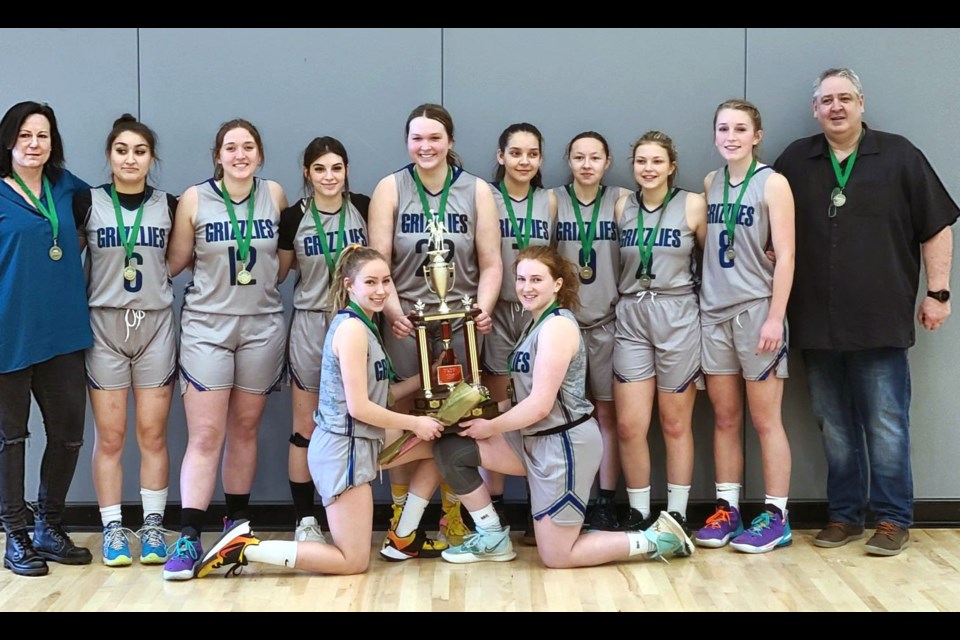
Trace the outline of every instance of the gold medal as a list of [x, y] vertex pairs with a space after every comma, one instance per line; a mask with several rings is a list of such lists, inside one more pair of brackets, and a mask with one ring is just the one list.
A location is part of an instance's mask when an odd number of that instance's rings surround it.
[[245, 269], [245, 267], [238, 272], [237, 277], [237, 282], [241, 285], [246, 285], [250, 284], [252, 280], [252, 276], [250, 272]]
[[594, 275], [593, 269], [588, 266], [583, 266], [580, 270], [580, 274], [582, 279], [587, 280], [591, 279]]
[[58, 261], [62, 258], [63, 253], [61, 248], [56, 245], [52, 245], [48, 251], [48, 254], [51, 260]]
[[645, 274], [639, 277], [639, 281], [640, 285], [645, 288], [649, 288], [652, 282], [651, 276]]
[[834, 206], [838, 207], [842, 207], [846, 202], [846, 196], [841, 191], [837, 190], [832, 196], [832, 202]]
[[128, 281], [134, 281], [137, 276], [137, 272], [136, 268], [131, 265], [129, 265], [124, 268], [123, 273], [123, 278]]
[[735, 248], [731, 247], [725, 250], [724, 256], [727, 261], [731, 262], [735, 259], [736, 255]]

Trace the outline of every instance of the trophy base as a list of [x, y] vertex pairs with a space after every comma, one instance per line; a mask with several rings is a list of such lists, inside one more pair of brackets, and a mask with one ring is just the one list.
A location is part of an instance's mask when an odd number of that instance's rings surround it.
[[[414, 398], [414, 405], [410, 413], [420, 415], [436, 416], [449, 395], [449, 390], [444, 389], [434, 392], [431, 398], [426, 398], [419, 394]], [[495, 401], [489, 399], [482, 402], [471, 410], [461, 419], [482, 418], [491, 419], [500, 414]], [[447, 432], [455, 432], [460, 429], [454, 425], [447, 428]]]

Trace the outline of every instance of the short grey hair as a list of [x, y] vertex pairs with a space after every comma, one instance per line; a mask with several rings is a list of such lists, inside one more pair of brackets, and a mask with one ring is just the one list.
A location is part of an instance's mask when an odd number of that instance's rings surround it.
[[858, 96], [863, 97], [863, 91], [862, 83], [856, 72], [849, 68], [831, 68], [820, 73], [814, 83], [813, 101], [815, 101], [819, 98], [820, 90], [820, 86], [825, 79], [832, 77], [840, 77], [849, 80], [854, 86]]

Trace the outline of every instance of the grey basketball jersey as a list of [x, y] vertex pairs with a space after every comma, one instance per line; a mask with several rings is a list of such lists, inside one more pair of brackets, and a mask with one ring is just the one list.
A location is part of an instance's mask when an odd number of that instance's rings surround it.
[[[513, 267], [519, 248], [514, 227], [510, 220], [498, 183], [493, 183], [491, 188], [499, 213], [499, 225], [501, 240], [501, 254], [503, 269], [503, 277], [499, 300], [505, 302], [518, 302], [515, 284], [515, 275]], [[549, 245], [552, 232], [552, 223], [548, 191], [538, 187], [534, 192], [529, 237], [529, 245]], [[511, 203], [521, 235], [526, 235], [526, 213], [529, 199], [515, 200], [511, 198]]]
[[[298, 274], [293, 296], [293, 308], [315, 311], [328, 311], [328, 296], [331, 274], [324, 255], [317, 232], [316, 224], [310, 209], [310, 198], [303, 198], [299, 204], [302, 215], [295, 235], [294, 244], [297, 260]], [[345, 246], [356, 243], [367, 246], [367, 225], [353, 203], [348, 205], [344, 223]], [[338, 245], [339, 211], [330, 213], [319, 211], [319, 216], [329, 251], [333, 255]]]
[[[594, 407], [585, 395], [587, 357], [583, 340], [581, 335], [577, 351], [570, 363], [550, 412], [544, 419], [522, 430], [522, 435], [531, 435], [568, 424], [592, 412]], [[511, 355], [511, 379], [516, 403], [520, 402], [531, 394], [533, 387], [533, 369], [538, 349], [538, 336], [545, 323], [554, 319], [547, 318], [522, 337]], [[565, 317], [576, 324], [576, 319], [571, 311], [564, 309], [555, 309], [552, 315]]]
[[[725, 254], [730, 244], [723, 211], [724, 168], [716, 172], [708, 194], [707, 233], [704, 250], [703, 281], [700, 296], [702, 324], [725, 322], [756, 302], [772, 295], [774, 265], [764, 254], [770, 243], [770, 220], [764, 197], [765, 183], [774, 172], [771, 166], [763, 166], [756, 170], [747, 187], [738, 212], [733, 213], [736, 217], [734, 240], [735, 257], [730, 261]], [[728, 208], [732, 211], [742, 185], [730, 185], [728, 196]]]
[[[621, 295], [631, 295], [647, 289], [662, 294], [678, 295], [693, 292], [695, 261], [694, 255], [695, 237], [686, 220], [686, 200], [689, 192], [675, 188], [665, 212], [661, 206], [650, 212], [644, 206], [643, 231], [638, 231], [639, 195], [636, 191], [630, 195], [625, 204], [619, 224], [619, 237], [621, 268], [619, 291]], [[656, 229], [656, 237], [652, 239], [652, 255], [648, 274], [651, 278], [650, 287], [643, 287], [639, 279], [641, 272], [641, 260], [639, 246], [648, 241]]]
[[[166, 193], [150, 188], [144, 193], [145, 203], [130, 262], [137, 270], [136, 279], [129, 281], [122, 276], [127, 263], [126, 251], [118, 227], [109, 184], [91, 189], [91, 205], [81, 232], [85, 234], [88, 250], [87, 268], [88, 272], [87, 290], [90, 307], [127, 308], [146, 311], [168, 309], [173, 301], [172, 285], [166, 263], [166, 252], [172, 221]], [[138, 209], [127, 209], [120, 205], [125, 228], [124, 234], [130, 234]]]
[[[591, 255], [583, 257], [579, 229], [574, 211], [570, 193], [573, 189], [572, 185], [554, 188], [558, 203], [558, 210], [555, 241], [559, 253], [579, 267], [588, 266], [592, 271], [589, 277], [580, 276], [580, 298], [581, 308], [575, 315], [581, 326], [585, 328], [603, 324], [615, 318], [615, 307], [619, 298], [618, 283], [620, 272], [620, 250], [618, 244], [618, 231], [614, 216], [615, 205], [620, 191], [615, 187], [603, 187], [598, 196], [601, 200]], [[592, 219], [594, 202], [579, 204], [585, 230]]]
[[[394, 173], [398, 191], [398, 208], [394, 231], [391, 271], [398, 294], [406, 313], [415, 301], [420, 298], [426, 303], [437, 300], [436, 295], [429, 292], [422, 270], [428, 259], [429, 235], [426, 229], [427, 221], [412, 173], [414, 164], [410, 165]], [[475, 244], [476, 222], [476, 176], [453, 166], [453, 175], [445, 211], [445, 223], [444, 243], [447, 249], [446, 260], [455, 264], [455, 284], [446, 299], [453, 301], [467, 294], [476, 300], [479, 278], [479, 269]], [[440, 193], [433, 194], [426, 190], [427, 201], [434, 211], [439, 210]]]
[[[274, 204], [266, 181], [255, 178], [256, 189], [251, 240], [246, 266], [253, 279], [245, 286], [238, 282], [237, 275], [243, 269], [238, 252], [237, 243], [219, 185], [211, 179], [198, 185], [198, 205], [195, 222], [195, 259], [192, 282], [188, 284], [185, 293], [184, 308], [208, 313], [232, 315], [251, 315], [282, 312], [282, 303], [277, 282], [279, 267], [277, 248], [280, 213]], [[246, 234], [248, 198], [233, 205], [240, 233]]]
[[[346, 401], [342, 374], [339, 357], [333, 354], [332, 343], [337, 330], [344, 321], [353, 318], [358, 322], [362, 322], [352, 310], [341, 310], [332, 320], [324, 343], [320, 381], [319, 405], [314, 414], [315, 422], [320, 429], [342, 435], [383, 440], [385, 436], [384, 429], [355, 420], [349, 413]], [[385, 353], [379, 341], [369, 327], [365, 327], [368, 343], [367, 368], [367, 388], [370, 401], [385, 407], [389, 389], [389, 372]]]

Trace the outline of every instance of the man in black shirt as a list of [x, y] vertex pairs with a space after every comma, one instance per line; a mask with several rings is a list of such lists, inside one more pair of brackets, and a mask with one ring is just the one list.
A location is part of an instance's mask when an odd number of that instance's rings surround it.
[[926, 271], [927, 291], [916, 317], [927, 330], [937, 330], [950, 315], [949, 280], [953, 241], [951, 227], [960, 212], [922, 152], [904, 137], [871, 129], [862, 122], [864, 99], [860, 79], [851, 69], [831, 69], [821, 73], [815, 85], [813, 112], [824, 133], [792, 142], [777, 160], [774, 167], [788, 178], [796, 202], [796, 271], [788, 312], [792, 346], [801, 348], [807, 369], [813, 410], [821, 427], [828, 466], [829, 523], [814, 539], [818, 547], [838, 547], [864, 536], [865, 511], [868, 505], [878, 524], [866, 547], [868, 554], [896, 555], [909, 544], [909, 528], [913, 522], [913, 491], [909, 437], [910, 376], [906, 350], [915, 343], [914, 312], [922, 259]]

